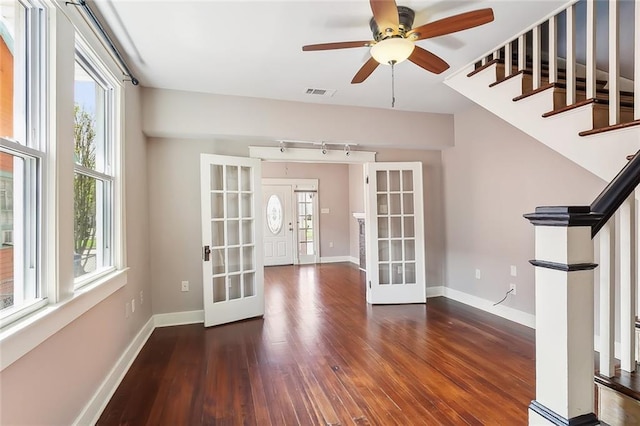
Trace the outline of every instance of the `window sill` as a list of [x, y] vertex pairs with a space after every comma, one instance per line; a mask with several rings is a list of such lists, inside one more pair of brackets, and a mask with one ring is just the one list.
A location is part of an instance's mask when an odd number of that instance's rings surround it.
[[49, 305], [10, 325], [0, 332], [0, 372], [66, 326], [104, 300], [127, 283], [127, 268], [106, 275], [92, 283], [76, 290], [72, 298], [61, 303]]

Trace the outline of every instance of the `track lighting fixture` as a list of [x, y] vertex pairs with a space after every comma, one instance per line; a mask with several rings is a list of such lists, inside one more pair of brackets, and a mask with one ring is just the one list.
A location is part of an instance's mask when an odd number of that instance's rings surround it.
[[283, 153], [287, 150], [286, 149], [285, 146], [284, 141], [280, 141], [280, 152]]
[[327, 154], [327, 150], [326, 143], [324, 142], [322, 142], [321, 147], [321, 151], [323, 155], [326, 155]]
[[349, 144], [345, 144], [344, 149], [345, 155], [348, 156], [350, 155], [350, 146]]

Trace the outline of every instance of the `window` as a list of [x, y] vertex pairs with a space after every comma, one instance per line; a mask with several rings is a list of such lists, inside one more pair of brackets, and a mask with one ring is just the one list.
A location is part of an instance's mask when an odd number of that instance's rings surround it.
[[113, 87], [109, 85], [108, 80], [97, 64], [80, 48], [76, 55], [74, 95], [74, 163], [74, 274], [77, 286], [84, 285], [91, 277], [114, 268], [113, 242], [114, 236], [113, 212], [114, 208], [114, 177], [113, 156], [114, 115]]
[[299, 255], [315, 255], [314, 242], [314, 224], [313, 218], [314, 198], [315, 192], [296, 192], [297, 198], [297, 212], [298, 216], [297, 220], [298, 226], [298, 233]]
[[43, 188], [41, 175], [46, 153], [43, 126], [43, 96], [41, 92], [43, 77], [43, 40], [45, 22], [43, 9], [36, 2], [24, 1], [6, 1], [0, 3], [0, 323], [5, 324], [42, 305], [45, 301], [41, 275], [42, 196]]

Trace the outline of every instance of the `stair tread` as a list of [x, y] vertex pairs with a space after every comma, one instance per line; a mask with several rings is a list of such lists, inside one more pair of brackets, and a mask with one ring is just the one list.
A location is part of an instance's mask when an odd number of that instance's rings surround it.
[[559, 114], [563, 112], [569, 111], [576, 108], [581, 107], [585, 105], [591, 104], [595, 102], [595, 99], [591, 98], [593, 99], [587, 99], [580, 101], [576, 102], [576, 103], [558, 108], [543, 114], [542, 117], [550, 117], [554, 115]]
[[485, 69], [490, 67], [490, 66], [499, 62], [497, 59], [493, 59], [493, 60], [487, 62], [486, 64], [479, 67], [475, 69], [471, 72], [467, 74], [467, 77], [471, 77], [476, 74], [484, 70]]
[[[527, 62], [524, 70], [521, 70], [527, 74], [532, 74], [532, 62]], [[541, 68], [542, 76], [548, 76], [548, 64], [544, 63]], [[562, 68], [557, 68], [557, 75], [566, 75], [566, 70]], [[609, 82], [605, 80], [596, 79], [596, 83], [603, 85]], [[585, 77], [576, 76], [576, 81], [586, 81]], [[504, 65], [504, 61], [505, 60], [501, 59], [496, 60], [500, 65]], [[513, 62], [512, 65], [517, 66], [517, 62]]]

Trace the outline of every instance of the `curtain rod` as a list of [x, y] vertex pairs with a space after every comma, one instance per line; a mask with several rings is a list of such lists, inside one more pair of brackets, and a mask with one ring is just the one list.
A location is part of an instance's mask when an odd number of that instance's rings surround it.
[[64, 3], [68, 5], [81, 6], [92, 21], [95, 27], [101, 34], [104, 40], [115, 56], [121, 67], [125, 72], [125, 76], [130, 79], [124, 81], [130, 81], [135, 87], [140, 83], [133, 75], [119, 51], [100, 22], [97, 17], [86, 2], [86, 0], [77, 0], [76, 2], [68, 1]]

